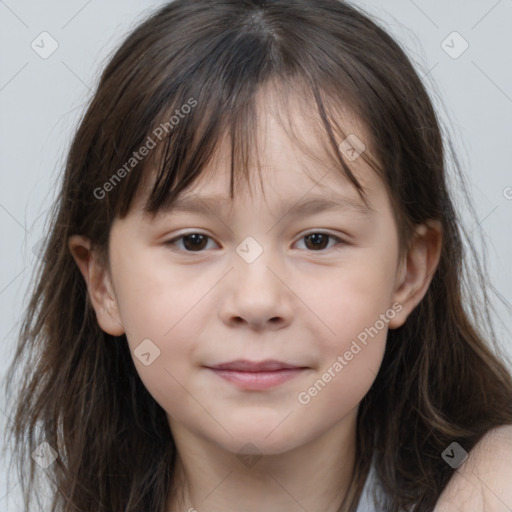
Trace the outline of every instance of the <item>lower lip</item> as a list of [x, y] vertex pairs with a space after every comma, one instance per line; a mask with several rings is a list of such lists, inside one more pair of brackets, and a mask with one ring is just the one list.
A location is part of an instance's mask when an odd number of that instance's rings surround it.
[[294, 368], [263, 372], [252, 372], [228, 370], [220, 370], [209, 368], [213, 372], [224, 379], [235, 384], [242, 389], [257, 390], [261, 390], [271, 388], [279, 385], [295, 377], [305, 370], [305, 368]]

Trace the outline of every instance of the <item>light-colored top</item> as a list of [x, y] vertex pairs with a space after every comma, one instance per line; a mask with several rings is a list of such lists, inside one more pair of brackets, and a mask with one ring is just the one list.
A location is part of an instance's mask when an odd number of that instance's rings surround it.
[[379, 487], [378, 487], [376, 478], [375, 473], [375, 468], [373, 463], [372, 463], [364, 486], [360, 500], [358, 505], [357, 512], [379, 512], [376, 506], [373, 495], [375, 494], [378, 500]]

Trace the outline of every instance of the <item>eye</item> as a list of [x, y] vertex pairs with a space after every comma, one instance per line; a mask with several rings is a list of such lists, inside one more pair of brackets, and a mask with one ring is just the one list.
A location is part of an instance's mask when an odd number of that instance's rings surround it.
[[312, 249], [313, 252], [318, 252], [326, 249], [326, 243], [328, 239], [335, 240], [339, 243], [334, 245], [344, 244], [343, 240], [331, 234], [322, 232], [312, 232], [302, 236], [300, 240], [304, 240], [307, 242], [305, 244], [308, 249]]
[[208, 239], [213, 240], [208, 236], [201, 233], [197, 233], [187, 233], [166, 242], [166, 245], [174, 245], [178, 242], [183, 242], [182, 248], [178, 249], [187, 252], [202, 252], [206, 245], [206, 242]]

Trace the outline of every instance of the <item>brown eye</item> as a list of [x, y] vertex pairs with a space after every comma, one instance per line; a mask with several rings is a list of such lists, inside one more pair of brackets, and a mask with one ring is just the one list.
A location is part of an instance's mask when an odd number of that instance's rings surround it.
[[206, 246], [208, 240], [211, 240], [211, 238], [204, 234], [198, 233], [191, 233], [189, 234], [182, 235], [166, 242], [166, 246], [167, 245], [175, 246], [177, 242], [182, 242], [182, 247], [177, 249], [186, 252], [201, 252]]
[[329, 236], [322, 233], [314, 233], [305, 237], [306, 242], [306, 246], [311, 249], [325, 249]]
[[339, 243], [334, 245], [344, 244], [343, 240], [333, 235], [326, 233], [318, 232], [314, 232], [303, 236], [301, 239], [305, 241], [305, 245], [308, 250], [313, 251], [319, 252], [325, 250], [327, 247], [330, 239], [335, 240]]
[[192, 235], [187, 235], [183, 237], [184, 246], [189, 250], [200, 250], [204, 248], [206, 244], [207, 236], [200, 234], [190, 234]]

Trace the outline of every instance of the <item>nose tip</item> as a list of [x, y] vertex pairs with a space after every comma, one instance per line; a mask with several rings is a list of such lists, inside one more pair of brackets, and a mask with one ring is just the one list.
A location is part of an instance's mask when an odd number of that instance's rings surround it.
[[221, 305], [221, 318], [228, 325], [242, 327], [245, 323], [248, 328], [256, 330], [281, 328], [289, 324], [293, 315], [293, 310], [291, 302], [293, 298], [290, 288], [286, 285], [285, 281], [273, 267], [278, 265], [271, 248], [265, 248], [252, 236], [246, 236], [238, 246], [236, 250], [239, 257], [234, 265], [235, 270], [223, 283], [223, 294], [225, 298]]

